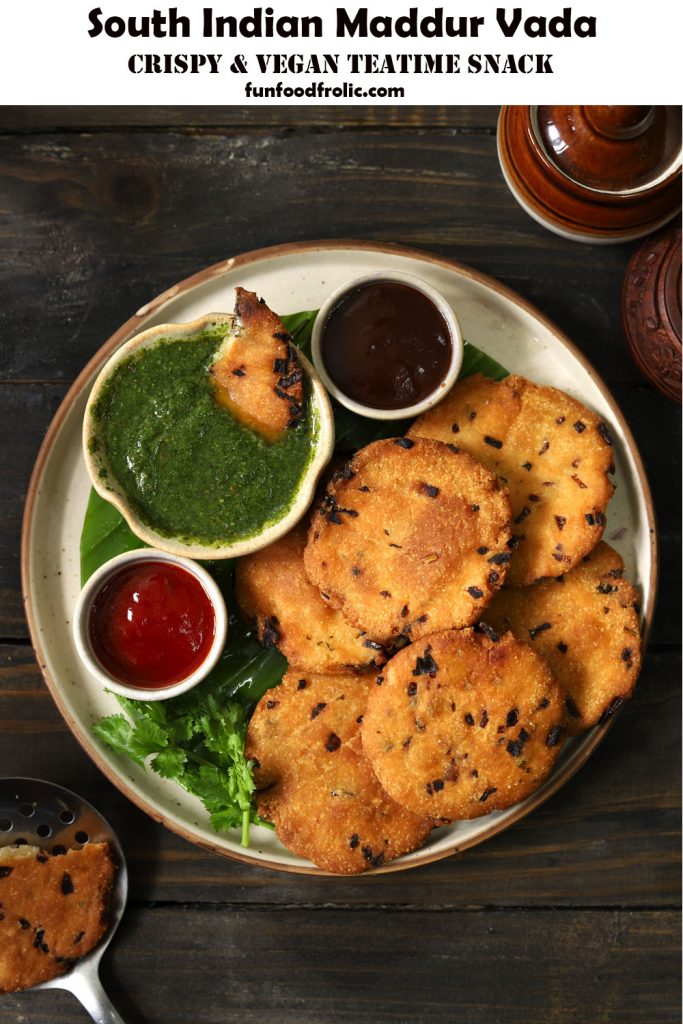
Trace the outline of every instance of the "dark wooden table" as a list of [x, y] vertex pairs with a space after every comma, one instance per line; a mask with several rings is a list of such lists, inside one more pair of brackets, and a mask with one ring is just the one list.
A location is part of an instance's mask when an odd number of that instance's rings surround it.
[[[0, 218], [3, 252], [0, 267], [0, 467], [0, 774], [44, 777], [76, 790], [103, 810], [120, 834], [129, 862], [132, 890], [127, 915], [104, 963], [105, 982], [130, 1022], [332, 1024], [537, 1022], [541, 1024], [655, 1024], [679, 1020], [679, 623], [680, 507], [679, 410], [644, 383], [630, 360], [620, 329], [620, 286], [634, 244], [600, 247], [567, 242], [540, 228], [519, 208], [503, 183], [496, 156], [495, 108], [376, 108], [0, 109]], [[411, 872], [347, 880], [290, 876], [233, 863], [184, 842], [137, 811], [94, 767], [63, 724], [36, 666], [22, 610], [19, 574], [20, 521], [31, 469], [45, 430], [74, 376], [112, 331], [155, 294], [207, 265], [239, 252], [287, 241], [343, 237], [397, 242], [446, 254], [498, 278], [530, 300], [572, 337], [609, 383], [634, 432], [651, 479], [659, 521], [662, 573], [656, 622], [637, 692], [597, 752], [574, 780], [525, 821], [470, 852]], [[0, 997], [1, 1022], [82, 1022], [86, 1016], [69, 994], [28, 993]]]

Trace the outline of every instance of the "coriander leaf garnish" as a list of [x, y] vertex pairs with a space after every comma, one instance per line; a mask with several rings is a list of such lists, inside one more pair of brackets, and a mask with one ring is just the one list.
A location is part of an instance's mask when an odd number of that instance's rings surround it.
[[130, 757], [143, 768], [149, 759], [149, 767], [162, 777], [173, 780], [203, 801], [210, 815], [212, 827], [217, 830], [241, 828], [243, 846], [249, 846], [249, 827], [252, 822], [261, 823], [252, 803], [254, 788], [251, 763], [244, 755], [247, 715], [244, 706], [236, 701], [220, 702], [212, 691], [214, 684], [208, 681], [190, 694], [163, 702], [137, 701], [122, 697], [117, 698], [127, 714], [117, 714], [99, 720], [93, 727], [95, 733], [115, 752]]

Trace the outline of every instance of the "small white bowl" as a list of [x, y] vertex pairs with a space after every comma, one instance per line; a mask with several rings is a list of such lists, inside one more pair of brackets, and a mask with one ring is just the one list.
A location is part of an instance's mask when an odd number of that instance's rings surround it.
[[[312, 360], [318, 375], [328, 392], [347, 409], [364, 417], [381, 420], [396, 420], [417, 416], [441, 401], [456, 382], [462, 364], [464, 348], [461, 328], [453, 309], [444, 297], [435, 289], [417, 277], [401, 272], [388, 270], [383, 272], [370, 273], [351, 279], [330, 295], [319, 311], [313, 325], [311, 346]], [[322, 339], [329, 314], [346, 294], [365, 285], [385, 282], [403, 284], [413, 288], [427, 297], [437, 307], [447, 324], [451, 340], [452, 356], [446, 375], [433, 391], [418, 403], [397, 409], [382, 409], [360, 403], [347, 396], [333, 381], [327, 371], [322, 354]]]
[[[100, 567], [87, 581], [80, 594], [75, 607], [73, 619], [73, 636], [77, 652], [89, 672], [106, 688], [116, 693], [132, 699], [150, 701], [165, 700], [188, 691], [207, 676], [217, 662], [223, 650], [227, 633], [228, 618], [224, 598], [215, 580], [202, 566], [187, 558], [148, 548], [143, 548], [127, 552], [113, 558]], [[110, 674], [97, 657], [90, 639], [89, 621], [94, 600], [109, 580], [123, 568], [137, 562], [153, 562], [176, 565], [188, 571], [201, 585], [213, 608], [215, 616], [215, 629], [213, 643], [205, 659], [197, 669], [180, 682], [163, 687], [153, 687], [128, 686]]]

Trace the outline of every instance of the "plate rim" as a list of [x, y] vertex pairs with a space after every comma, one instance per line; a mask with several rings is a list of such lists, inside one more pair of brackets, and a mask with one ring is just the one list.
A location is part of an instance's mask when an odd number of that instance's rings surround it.
[[[167, 818], [154, 803], [131, 791], [124, 778], [103, 759], [90, 737], [72, 717], [61, 698], [61, 693], [48, 668], [34, 614], [29, 569], [33, 513], [44, 469], [64, 419], [98, 368], [102, 366], [113, 350], [139, 330], [143, 321], [179, 296], [234, 269], [273, 259], [318, 251], [345, 251], [354, 250], [407, 257], [452, 271], [499, 294], [541, 324], [566, 348], [588, 374], [608, 406], [614, 421], [619, 426], [625, 447], [632, 460], [639, 489], [645, 507], [651, 560], [648, 601], [641, 610], [643, 654], [647, 647], [654, 617], [659, 569], [659, 547], [654, 504], [642, 457], [629, 426], [610, 390], [588, 358], [553, 321], [522, 296], [498, 280], [459, 261], [439, 254], [394, 243], [348, 239], [322, 239], [277, 244], [248, 251], [210, 265], [172, 285], [136, 311], [102, 344], [85, 365], [67, 391], [52, 419], [37, 454], [26, 495], [22, 520], [20, 555], [22, 597], [31, 641], [42, 676], [63, 719], [84, 752], [108, 780], [132, 803], [154, 820], [187, 841], [208, 851], [254, 867], [293, 874], [354, 878], [325, 871], [313, 865], [287, 864], [264, 857], [257, 859], [236, 849], [226, 849], [197, 836], [188, 828]], [[503, 821], [498, 817], [479, 833], [447, 849], [427, 853], [418, 860], [406, 862], [401, 858], [365, 874], [382, 874], [417, 868], [463, 852], [512, 827], [561, 789], [590, 758], [618, 717], [618, 713], [585, 735], [580, 757], [568, 760], [553, 777], [522, 803], [514, 813]]]

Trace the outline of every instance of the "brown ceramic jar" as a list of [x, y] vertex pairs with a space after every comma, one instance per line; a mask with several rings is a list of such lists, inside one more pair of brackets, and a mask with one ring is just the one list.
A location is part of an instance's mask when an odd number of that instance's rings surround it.
[[681, 209], [681, 108], [672, 106], [503, 106], [498, 124], [498, 147], [501, 166], [506, 182], [522, 207], [540, 223], [559, 234], [576, 240], [597, 243], [626, 241], [641, 237], [662, 226]]

